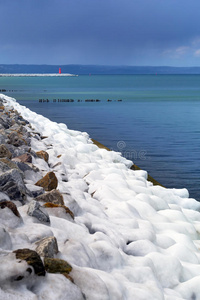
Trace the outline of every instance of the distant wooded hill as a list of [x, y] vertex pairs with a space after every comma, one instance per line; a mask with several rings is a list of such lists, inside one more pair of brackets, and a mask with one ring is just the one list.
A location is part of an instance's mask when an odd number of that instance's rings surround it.
[[58, 73], [60, 67], [63, 73], [68, 73], [81, 75], [82, 74], [200, 74], [200, 67], [168, 67], [162, 66], [158, 67], [150, 66], [121, 66], [87, 65], [77, 65], [73, 64], [69, 65], [36, 65], [14, 64], [0, 64], [0, 73], [32, 73]]

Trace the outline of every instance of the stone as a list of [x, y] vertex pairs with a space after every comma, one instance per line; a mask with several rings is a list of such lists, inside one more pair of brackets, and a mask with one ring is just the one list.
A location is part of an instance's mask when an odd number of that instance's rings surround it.
[[16, 160], [15, 165], [23, 172], [27, 171], [31, 171], [38, 172], [39, 170], [39, 169], [31, 163], [28, 163], [18, 162]]
[[39, 220], [40, 222], [45, 223], [50, 223], [50, 219], [48, 213], [44, 210], [46, 209], [42, 207], [37, 201], [33, 200], [32, 200], [29, 205], [28, 208], [27, 214], [30, 216], [32, 216]]
[[44, 193], [45, 192], [43, 188], [32, 184], [26, 184], [27, 192], [27, 194], [31, 197], [35, 198], [40, 195]]
[[18, 132], [13, 132], [9, 134], [8, 137], [8, 144], [12, 144], [13, 146], [18, 147], [24, 144], [26, 142], [24, 141], [21, 139], [20, 140], [19, 134], [16, 133]]
[[12, 155], [12, 154], [7, 147], [3, 144], [1, 144], [0, 147], [0, 158], [2, 158], [7, 157], [7, 158], [11, 159]]
[[0, 174], [0, 191], [5, 193], [13, 200], [18, 200], [22, 202], [25, 200], [26, 200], [26, 188], [22, 179], [21, 173], [16, 169], [12, 169]]
[[50, 273], [54, 273], [69, 274], [72, 270], [72, 266], [66, 261], [61, 259], [53, 258], [49, 258], [45, 257], [44, 260], [44, 264], [46, 271]]
[[6, 228], [0, 227], [0, 247], [1, 249], [10, 250], [12, 247], [12, 243], [9, 233], [4, 229]]
[[53, 169], [61, 165], [63, 163], [59, 162], [57, 163], [51, 167], [53, 168]]
[[9, 202], [10, 199], [7, 194], [6, 194], [2, 192], [0, 192], [0, 200], [8, 200]]
[[41, 150], [41, 151], [36, 152], [37, 156], [42, 159], [43, 159], [48, 163], [49, 158], [49, 154], [45, 151]]
[[9, 120], [9, 118], [4, 114], [5, 115], [1, 115], [0, 120], [0, 124], [6, 129], [8, 129], [11, 125], [11, 120]]
[[20, 126], [16, 123], [14, 123], [9, 129], [10, 131], [15, 132], [22, 141], [24, 141], [25, 144], [30, 145], [31, 141], [30, 136], [30, 134], [24, 126], [20, 125]]
[[17, 217], [21, 218], [21, 217], [18, 210], [16, 206], [12, 201], [2, 200], [0, 202], [0, 209], [4, 209], [6, 207], [10, 209]]
[[37, 197], [36, 198], [35, 200], [44, 202], [48, 202], [56, 204], [64, 205], [64, 202], [62, 194], [57, 190], [53, 189], [53, 190]]
[[24, 173], [20, 170], [16, 164], [17, 163], [12, 162], [10, 159], [6, 158], [0, 158], [0, 168], [1, 172], [5, 172], [12, 169], [15, 169], [19, 171], [22, 177], [24, 177]]
[[26, 261], [28, 265], [32, 266], [36, 275], [41, 276], [45, 276], [45, 270], [44, 265], [40, 257], [37, 252], [29, 249], [24, 248], [26, 249], [19, 249], [12, 252], [16, 254], [16, 258], [21, 260], [25, 260]]
[[45, 190], [46, 191], [50, 191], [57, 188], [58, 182], [57, 178], [54, 173], [55, 172], [50, 172], [48, 173], [41, 179], [36, 183], [35, 184], [35, 185], [40, 186], [42, 186]]
[[36, 251], [40, 256], [45, 257], [54, 258], [54, 255], [58, 253], [58, 246], [56, 238], [53, 236], [45, 238], [44, 238], [36, 243], [37, 246]]
[[6, 144], [7, 142], [7, 136], [4, 128], [1, 127], [3, 127], [0, 123], [0, 144]]
[[15, 157], [11, 160], [13, 161], [18, 162], [25, 162], [32, 163], [32, 157], [30, 153], [25, 153], [17, 157]]
[[27, 152], [30, 152], [31, 150], [31, 148], [30, 147], [26, 145], [22, 145], [18, 147], [16, 147], [10, 144], [5, 144], [8, 149], [12, 154], [13, 159], [15, 157], [17, 157]]
[[46, 202], [43, 206], [46, 208], [62, 208], [64, 209], [66, 213], [71, 214], [69, 215], [73, 218], [71, 219], [74, 219], [74, 215], [72, 211], [67, 207], [64, 205], [56, 204], [47, 202], [47, 204]]
[[8, 203], [4, 203], [7, 202], [6, 200], [4, 200], [0, 202], [1, 203], [0, 208], [0, 226], [2, 226], [10, 229], [14, 229], [18, 227], [18, 226], [22, 226], [23, 222], [22, 218], [21, 218], [17, 209], [15, 211], [15, 208], [11, 207], [10, 202], [9, 200]]

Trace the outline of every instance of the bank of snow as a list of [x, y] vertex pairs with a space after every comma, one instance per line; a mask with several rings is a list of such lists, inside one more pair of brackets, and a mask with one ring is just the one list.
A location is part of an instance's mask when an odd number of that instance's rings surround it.
[[[40, 140], [32, 138], [31, 146], [34, 151], [45, 150], [50, 155], [49, 164], [38, 158], [33, 161], [34, 165], [39, 168], [42, 175], [50, 171], [54, 171], [58, 179], [58, 189], [63, 195], [65, 203], [73, 212], [75, 216], [74, 222], [61, 215], [50, 215], [51, 227], [38, 223], [31, 223], [26, 216], [26, 205], [18, 207], [24, 223], [22, 227], [15, 230], [8, 226], [7, 230], [15, 238], [9, 251], [2, 250], [2, 254], [21, 247], [32, 248], [35, 236], [41, 237], [54, 235], [58, 242], [59, 252], [56, 256], [69, 262], [73, 268], [70, 276], [75, 280], [73, 284], [61, 274], [47, 274], [43, 280], [38, 281], [38, 285], [33, 287], [19, 283], [14, 286], [7, 286], [6, 280], [1, 284], [0, 299], [63, 299], [76, 300], [80, 299], [95, 300], [161, 300], [200, 299], [200, 243], [199, 239], [200, 221], [200, 203], [190, 198], [186, 189], [166, 189], [148, 182], [146, 171], [130, 171], [131, 162], [125, 159], [118, 153], [100, 149], [92, 143], [87, 133], [69, 130], [65, 124], [58, 124], [43, 117], [18, 104], [14, 99], [1, 95], [0, 97], [6, 101], [6, 105], [13, 106], [26, 119], [30, 122], [34, 130], [47, 138]], [[14, 260], [12, 252], [8, 259], [5, 255], [7, 260], [2, 262], [0, 277], [6, 277], [9, 268], [14, 271], [25, 268], [24, 264], [13, 264]], [[34, 185], [38, 178], [33, 178], [27, 172], [26, 183]]]

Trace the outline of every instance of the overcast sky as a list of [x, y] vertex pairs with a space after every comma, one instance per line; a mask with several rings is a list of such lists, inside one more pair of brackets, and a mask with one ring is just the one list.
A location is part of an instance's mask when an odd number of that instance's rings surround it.
[[141, 66], [148, 65], [161, 66], [200, 66], [200, 0], [0, 0], [0, 64], [74, 64], [124, 65]]

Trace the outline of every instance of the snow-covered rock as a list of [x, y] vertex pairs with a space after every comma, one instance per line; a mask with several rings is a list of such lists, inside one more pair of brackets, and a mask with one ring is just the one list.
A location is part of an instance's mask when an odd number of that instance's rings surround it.
[[[40, 171], [23, 170], [25, 185], [34, 191], [34, 184], [50, 172], [54, 172], [58, 182], [58, 189], [65, 204], [54, 204], [56, 208], [45, 202], [46, 192], [35, 201], [34, 196], [29, 193], [25, 203], [16, 201], [17, 207], [23, 222], [15, 222], [19, 219], [6, 207], [0, 218], [0, 237], [5, 243], [0, 242], [0, 263], [1, 267], [0, 282], [0, 299], [17, 299], [102, 300], [200, 300], [200, 203], [190, 198], [187, 190], [167, 189], [160, 186], [153, 186], [151, 182], [147, 181], [147, 173], [143, 171], [134, 171], [130, 169], [132, 163], [124, 158], [118, 153], [99, 148], [92, 143], [87, 133], [69, 130], [65, 124], [58, 124], [43, 117], [18, 104], [14, 99], [0, 95], [6, 110], [12, 108], [18, 111], [26, 129], [31, 137], [32, 164]], [[44, 252], [48, 241], [57, 240], [58, 250], [53, 253], [55, 261], [65, 261], [71, 265], [69, 276], [47, 272], [38, 282], [37, 275], [27, 273], [27, 265], [24, 261], [20, 264], [10, 251], [26, 248], [35, 251], [42, 239]], [[44, 223], [26, 214], [30, 203], [42, 205], [38, 208], [43, 210], [45, 205], [49, 213], [50, 223]], [[9, 145], [8, 149], [12, 155], [20, 155], [27, 151], [27, 147]], [[49, 155], [48, 162], [33, 153], [44, 150]], [[0, 200], [15, 200], [9, 198], [9, 194], [4, 191], [0, 193]], [[2, 117], [2, 125], [8, 128], [14, 125]], [[74, 219], [70, 216], [66, 217], [64, 207], [68, 208], [73, 213]], [[25, 276], [22, 280], [16, 281], [19, 276]], [[42, 257], [42, 251], [38, 251]], [[42, 140], [41, 136], [47, 137]]]

